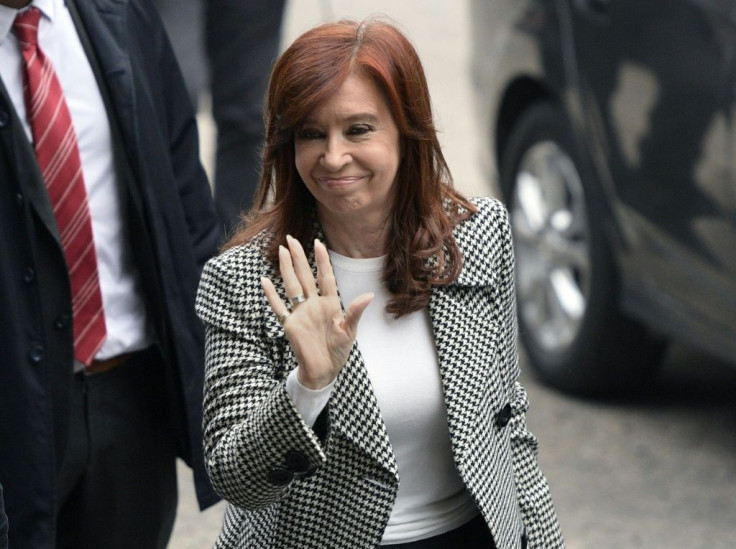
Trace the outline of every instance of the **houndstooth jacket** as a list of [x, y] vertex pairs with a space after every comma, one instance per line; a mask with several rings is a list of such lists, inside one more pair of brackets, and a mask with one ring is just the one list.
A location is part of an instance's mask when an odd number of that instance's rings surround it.
[[[392, 448], [357, 343], [337, 379], [326, 410], [327, 424], [322, 437], [304, 422], [285, 391], [285, 377], [297, 363], [282, 329], [266, 301], [258, 278], [270, 276], [284, 299], [283, 287], [262, 253], [263, 240], [233, 248], [207, 263], [200, 285], [196, 310], [206, 325], [206, 370], [204, 412], [205, 460], [214, 488], [230, 502], [216, 548], [372, 548], [380, 542], [400, 483]], [[506, 210], [497, 200], [485, 198], [475, 200], [480, 211], [456, 227], [454, 234], [465, 258], [461, 275], [455, 283], [434, 291], [429, 306], [442, 379], [453, 454], [457, 470], [484, 517], [499, 549], [519, 549], [525, 536], [531, 549], [556, 549], [564, 546], [546, 480], [536, 464], [537, 440], [524, 426], [528, 400], [518, 378], [512, 246]]]

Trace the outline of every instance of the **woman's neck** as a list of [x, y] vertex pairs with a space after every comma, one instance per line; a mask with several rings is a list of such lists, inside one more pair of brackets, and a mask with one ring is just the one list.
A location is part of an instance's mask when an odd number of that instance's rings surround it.
[[368, 258], [379, 257], [386, 254], [386, 248], [388, 240], [388, 219], [369, 221], [350, 218], [339, 219], [331, 216], [320, 216], [320, 222], [330, 249], [343, 256], [355, 258]]

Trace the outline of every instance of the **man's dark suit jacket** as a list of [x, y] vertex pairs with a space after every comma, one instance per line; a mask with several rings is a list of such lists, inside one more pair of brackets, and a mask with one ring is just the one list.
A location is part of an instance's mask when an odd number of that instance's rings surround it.
[[[114, 132], [117, 168], [127, 212], [128, 235], [143, 282], [149, 310], [165, 357], [169, 403], [178, 438], [180, 455], [193, 467], [200, 506], [204, 508], [217, 500], [204, 471], [201, 445], [201, 412], [203, 365], [203, 330], [194, 310], [195, 295], [202, 266], [215, 252], [221, 238], [206, 177], [200, 163], [195, 118], [182, 78], [152, 2], [144, 0], [67, 0], [103, 93]], [[66, 435], [64, 428], [72, 379], [73, 351], [69, 281], [56, 225], [35, 157], [4, 87], [0, 85], [0, 346], [0, 482], [3, 486], [12, 547], [54, 547], [56, 512], [56, 466]]]

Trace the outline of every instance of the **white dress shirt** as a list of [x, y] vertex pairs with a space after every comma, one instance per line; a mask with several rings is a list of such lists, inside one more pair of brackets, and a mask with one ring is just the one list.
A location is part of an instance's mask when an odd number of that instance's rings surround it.
[[[115, 172], [111, 132], [104, 104], [94, 75], [69, 12], [63, 0], [33, 0], [30, 5], [37, 7], [43, 13], [39, 25], [39, 46], [52, 63], [63, 90], [75, 128], [89, 203], [107, 333], [106, 339], [95, 359], [104, 359], [147, 347], [151, 340], [147, 329], [145, 309], [139, 276], [132, 262], [131, 251], [126, 238], [120, 192]], [[32, 137], [23, 95], [23, 64], [19, 45], [12, 28], [17, 11], [5, 6], [0, 6], [0, 76], [31, 143]], [[80, 370], [81, 364], [77, 363], [74, 370]]]

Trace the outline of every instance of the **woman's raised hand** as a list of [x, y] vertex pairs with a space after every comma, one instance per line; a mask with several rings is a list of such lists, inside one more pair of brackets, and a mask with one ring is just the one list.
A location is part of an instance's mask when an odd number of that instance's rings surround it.
[[357, 326], [363, 312], [373, 298], [373, 293], [363, 294], [355, 298], [347, 307], [344, 314], [338, 296], [336, 282], [326, 247], [320, 241], [315, 240], [315, 256], [317, 267], [317, 282], [314, 278], [303, 248], [299, 242], [291, 236], [287, 236], [287, 247], [279, 246], [279, 263], [286, 293], [292, 306], [291, 313], [279, 296], [271, 280], [262, 276], [261, 283], [267, 299], [273, 311], [284, 325], [285, 334], [292, 346], [299, 366], [297, 374], [301, 385], [311, 389], [319, 389], [332, 382], [346, 362], [357, 333]]

